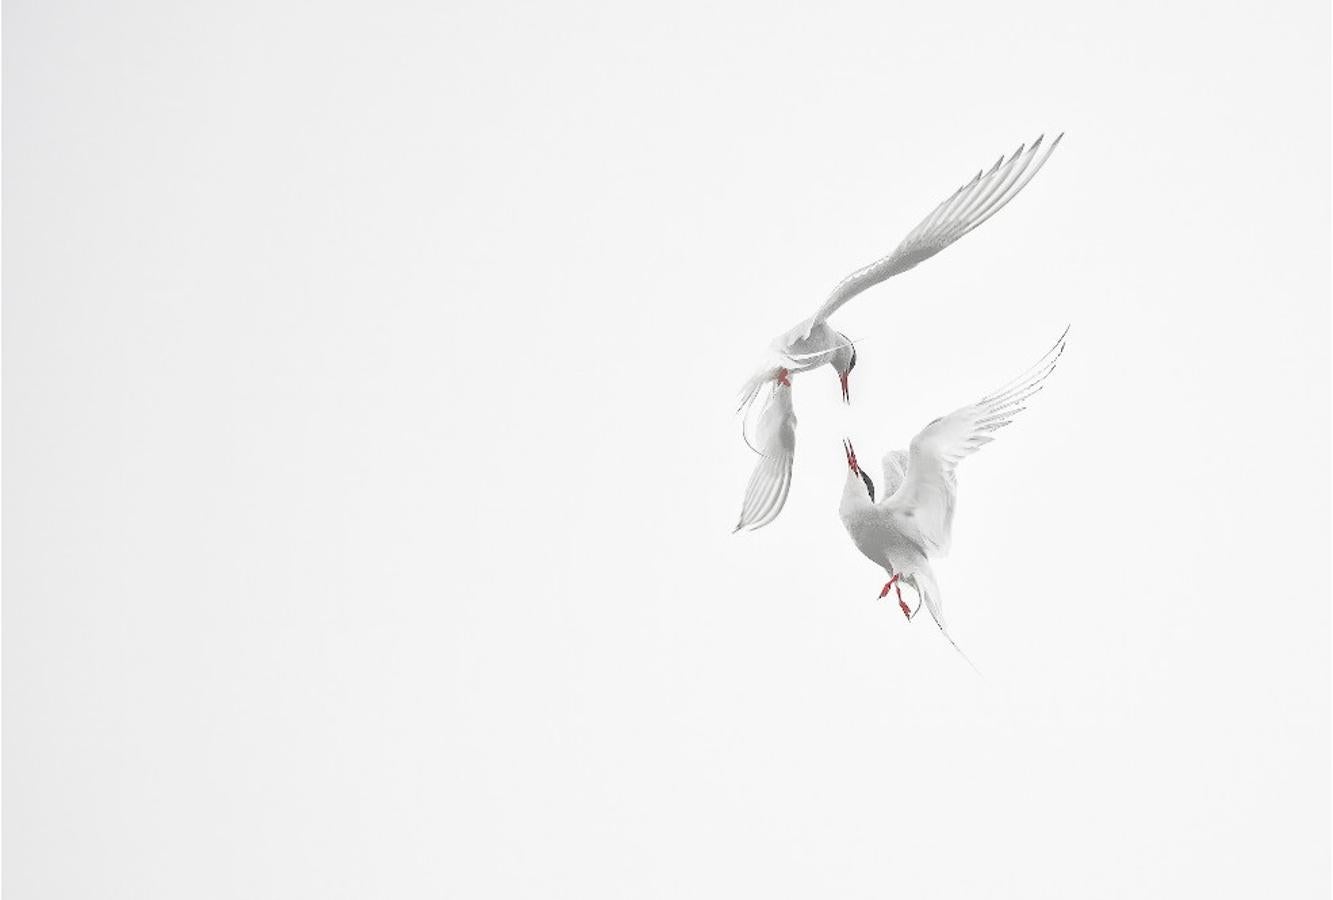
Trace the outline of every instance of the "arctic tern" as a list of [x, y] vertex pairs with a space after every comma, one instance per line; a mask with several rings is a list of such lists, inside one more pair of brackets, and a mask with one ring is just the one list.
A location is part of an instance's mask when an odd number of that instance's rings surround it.
[[[946, 638], [962, 654], [948, 631], [931, 560], [948, 554], [957, 493], [955, 469], [959, 462], [993, 439], [992, 434], [1012, 421], [1055, 368], [1065, 346], [1067, 327], [1053, 347], [1031, 368], [989, 396], [933, 421], [912, 439], [909, 451], [892, 450], [883, 457], [883, 487], [877, 502], [874, 481], [859, 465], [851, 440], [843, 440], [848, 469], [838, 513], [845, 529], [860, 553], [884, 569], [890, 578], [880, 592], [880, 599], [896, 588], [899, 606], [910, 621], [923, 603]], [[902, 600], [901, 587], [905, 583], [920, 597], [915, 611]]]

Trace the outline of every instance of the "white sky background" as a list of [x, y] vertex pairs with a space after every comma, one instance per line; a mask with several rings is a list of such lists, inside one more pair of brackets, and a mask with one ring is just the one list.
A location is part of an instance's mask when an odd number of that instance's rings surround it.
[[[1329, 13], [1326, 3], [822, 3], [799, 12], [767, 4], [85, 3], [15, 0], [4, 8], [5, 888], [17, 897], [1324, 897], [1329, 887], [1328, 275]], [[835, 324], [864, 342], [846, 413], [830, 370], [799, 379], [796, 487], [781, 519], [757, 535], [730, 535], [751, 461], [731, 416], [735, 391], [769, 338], [811, 312], [840, 277], [885, 252], [947, 193], [1018, 143], [1064, 129], [1066, 142], [1015, 203], [953, 248], [847, 306]], [[979, 682], [924, 617], [908, 625], [837, 522], [844, 433], [874, 463], [931, 419], [984, 394], [1039, 357], [1068, 321], [1074, 325], [1064, 363], [1022, 419], [962, 467], [953, 554], [938, 570], [956, 638], [988, 676]]]

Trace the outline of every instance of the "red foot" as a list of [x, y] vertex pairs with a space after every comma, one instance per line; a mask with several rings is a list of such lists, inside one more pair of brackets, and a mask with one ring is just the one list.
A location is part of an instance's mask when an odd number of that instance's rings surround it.
[[785, 368], [781, 368], [778, 370], [777, 381], [784, 386], [791, 387], [791, 383], [789, 379], [789, 370]]
[[[887, 596], [891, 589], [893, 589], [899, 578], [899, 574], [895, 574], [884, 586], [878, 598], [882, 599]], [[901, 601], [901, 594], [899, 593], [900, 603]]]
[[898, 591], [898, 602], [899, 606], [906, 618], [910, 621], [912, 617], [912, 612], [902, 598], [900, 588]]

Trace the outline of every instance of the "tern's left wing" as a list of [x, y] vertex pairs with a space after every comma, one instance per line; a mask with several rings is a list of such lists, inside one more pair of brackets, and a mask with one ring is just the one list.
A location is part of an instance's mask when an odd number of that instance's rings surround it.
[[750, 478], [742, 508], [735, 531], [745, 528], [755, 530], [773, 521], [781, 511], [789, 494], [794, 460], [796, 419], [793, 411], [790, 385], [775, 384], [761, 414], [756, 433], [756, 449], [760, 457]]
[[1054, 369], [1065, 345], [1068, 328], [1038, 363], [995, 393], [931, 422], [911, 442], [906, 475], [899, 489], [880, 503], [912, 524], [916, 537], [934, 555], [944, 555], [949, 549], [952, 518], [956, 499], [955, 470], [957, 463], [994, 439], [991, 434], [1010, 423], [1015, 415], [1024, 409], [1023, 403], [1041, 389], [1042, 383]]
[[1061, 134], [1041, 152], [1042, 137], [1025, 151], [1022, 146], [1007, 160], [1002, 156], [989, 171], [981, 172], [940, 204], [906, 236], [891, 254], [854, 272], [839, 283], [812, 319], [808, 328], [825, 320], [853, 297], [879, 283], [908, 270], [939, 252], [984, 222], [1009, 203], [1038, 172], [1060, 142]]

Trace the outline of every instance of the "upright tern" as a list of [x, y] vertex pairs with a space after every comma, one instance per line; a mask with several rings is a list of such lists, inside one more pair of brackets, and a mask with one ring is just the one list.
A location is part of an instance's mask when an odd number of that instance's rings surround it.
[[[878, 595], [883, 598], [896, 588], [899, 606], [910, 621], [924, 603], [944, 636], [962, 653], [946, 628], [940, 593], [929, 560], [948, 554], [957, 490], [955, 467], [961, 460], [992, 440], [993, 433], [1011, 422], [1054, 369], [1065, 347], [1066, 329], [1054, 346], [1031, 368], [993, 394], [929, 423], [911, 442], [909, 451], [892, 450], [883, 457], [884, 488], [878, 503], [873, 480], [860, 466], [850, 440], [843, 441], [848, 469], [838, 514], [853, 543], [868, 559], [884, 568], [890, 578]], [[902, 600], [901, 584], [908, 584], [920, 598], [915, 611]]]
[[[773, 340], [762, 363], [741, 389], [740, 411], [746, 414], [766, 386], [771, 386], [766, 406], [782, 395], [789, 408], [790, 396], [779, 393], [778, 387], [791, 388], [790, 375], [830, 364], [838, 374], [843, 402], [849, 402], [849, 377], [858, 359], [853, 341], [827, 324], [828, 318], [852, 298], [875, 285], [908, 270], [936, 254], [987, 220], [1012, 200], [1039, 171], [1061, 140], [1061, 134], [1042, 151], [1042, 136], [1029, 148], [1020, 147], [1007, 160], [1002, 155], [990, 170], [982, 171], [943, 201], [905, 237], [891, 254], [852, 273], [841, 281], [813, 316], [803, 320]], [[754, 508], [748, 516], [743, 510], [737, 527], [752, 530], [772, 521], [783, 507], [790, 487], [790, 456], [786, 467], [769, 465], [767, 457], [756, 465], [747, 494], [746, 509], [756, 487], [755, 478], [766, 478], [774, 490], [772, 507]], [[765, 408], [760, 421], [770, 412]]]

